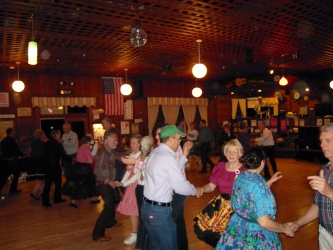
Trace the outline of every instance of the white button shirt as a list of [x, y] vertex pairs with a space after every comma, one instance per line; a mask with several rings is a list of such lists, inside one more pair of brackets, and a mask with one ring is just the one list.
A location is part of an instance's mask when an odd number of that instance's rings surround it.
[[196, 195], [196, 188], [190, 183], [186, 179], [186, 178], [179, 167], [179, 163], [177, 160], [176, 154], [173, 150], [163, 143], [161, 143], [158, 147], [153, 150], [148, 157], [147, 166], [144, 171], [145, 179], [144, 192], [144, 196], [148, 199], [154, 201], [167, 203], [172, 201], [173, 190], [174, 191], [179, 194], [184, 195]]

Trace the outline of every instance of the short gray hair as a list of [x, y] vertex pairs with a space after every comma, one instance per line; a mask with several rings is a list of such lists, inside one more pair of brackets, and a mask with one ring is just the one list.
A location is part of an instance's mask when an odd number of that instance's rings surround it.
[[326, 132], [333, 131], [333, 123], [328, 123], [330, 124], [327, 124], [323, 126], [320, 128], [320, 132]]

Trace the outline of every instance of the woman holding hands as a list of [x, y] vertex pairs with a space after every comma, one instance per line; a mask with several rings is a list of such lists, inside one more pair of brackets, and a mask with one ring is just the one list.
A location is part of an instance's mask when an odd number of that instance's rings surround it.
[[292, 227], [288, 224], [281, 224], [275, 221], [276, 207], [276, 201], [270, 189], [270, 185], [282, 177], [278, 171], [266, 184], [264, 177], [259, 174], [264, 169], [265, 161], [265, 155], [261, 148], [252, 148], [241, 158], [241, 162], [245, 162], [245, 167], [247, 171], [242, 171], [235, 181], [232, 192], [231, 205], [234, 213], [230, 218], [228, 224], [219, 241], [216, 247], [217, 250], [228, 249], [282, 249], [281, 243], [279, 238], [278, 233], [283, 233], [288, 236], [293, 237]]

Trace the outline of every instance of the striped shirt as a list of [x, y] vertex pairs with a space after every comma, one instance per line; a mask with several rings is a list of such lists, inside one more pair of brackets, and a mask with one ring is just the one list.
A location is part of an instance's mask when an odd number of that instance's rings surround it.
[[[331, 200], [327, 197], [321, 194], [317, 191], [315, 191], [314, 203], [319, 207], [319, 215], [320, 225], [325, 228], [328, 232], [333, 233], [333, 201]], [[324, 166], [320, 169], [324, 171], [324, 176], [331, 188], [333, 188], [333, 172], [330, 172], [329, 167], [330, 169], [330, 162]]]

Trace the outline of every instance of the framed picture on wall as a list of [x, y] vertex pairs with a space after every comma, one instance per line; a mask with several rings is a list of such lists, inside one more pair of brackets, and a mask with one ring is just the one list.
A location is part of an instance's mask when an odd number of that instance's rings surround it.
[[139, 134], [139, 123], [131, 123], [131, 127], [132, 135]]
[[0, 92], [0, 107], [9, 107], [9, 96], [8, 92]]
[[129, 134], [130, 134], [130, 122], [128, 121], [122, 121], [121, 124], [121, 133], [122, 135]]

